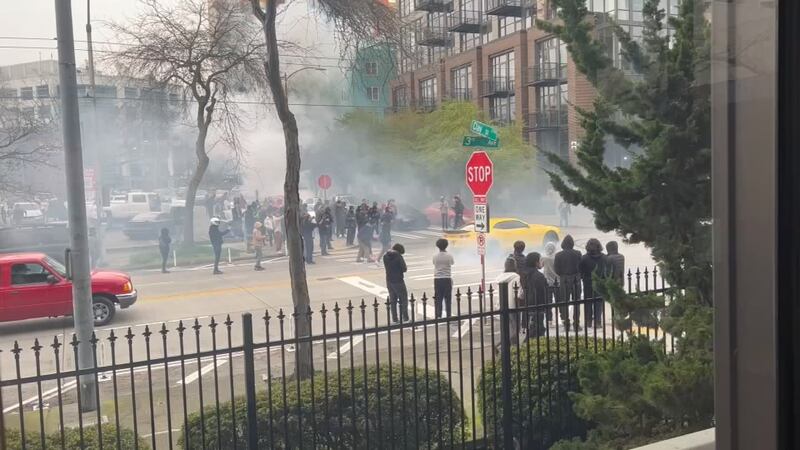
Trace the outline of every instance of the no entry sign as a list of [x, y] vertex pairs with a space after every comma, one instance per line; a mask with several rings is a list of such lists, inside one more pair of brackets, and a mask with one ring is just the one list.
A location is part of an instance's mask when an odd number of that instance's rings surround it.
[[491, 188], [493, 183], [493, 164], [487, 153], [483, 151], [479, 151], [472, 154], [466, 165], [466, 183], [472, 192], [474, 196], [486, 196]]
[[318, 179], [318, 186], [323, 190], [328, 190], [332, 185], [332, 180], [330, 176], [328, 175], [321, 175]]

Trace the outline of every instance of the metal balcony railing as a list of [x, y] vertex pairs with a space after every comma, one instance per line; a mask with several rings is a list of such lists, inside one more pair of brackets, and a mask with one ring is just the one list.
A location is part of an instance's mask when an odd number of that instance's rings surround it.
[[448, 12], [453, 11], [453, 0], [415, 0], [415, 9], [419, 11], [436, 12]]
[[549, 109], [529, 114], [528, 121], [528, 128], [533, 131], [552, 129], [566, 128], [568, 125], [568, 111], [566, 107]]
[[556, 63], [546, 63], [527, 68], [525, 74], [525, 85], [555, 85], [565, 83], [567, 75], [567, 68], [566, 64]]
[[451, 42], [451, 37], [448, 31], [443, 27], [424, 25], [416, 29], [415, 36], [417, 44], [421, 46], [436, 47], [447, 47]]
[[487, 0], [486, 5], [486, 14], [490, 15], [506, 17], [522, 17], [527, 9], [535, 8], [535, 3], [531, 0]]
[[464, 10], [460, 10], [449, 13], [448, 20], [448, 30], [452, 32], [467, 33], [481, 33], [486, 24], [485, 16], [480, 11]]
[[457, 89], [451, 89], [448, 97], [450, 100], [457, 101], [470, 101], [472, 97], [471, 89], [465, 88], [459, 88]]
[[485, 97], [494, 96], [506, 96], [513, 95], [515, 88], [514, 79], [503, 77], [494, 77], [492, 78], [482, 80], [481, 85], [481, 95]]

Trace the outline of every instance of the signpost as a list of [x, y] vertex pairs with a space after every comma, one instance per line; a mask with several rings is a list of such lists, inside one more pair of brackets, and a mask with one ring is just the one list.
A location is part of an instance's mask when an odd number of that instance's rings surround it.
[[467, 147], [480, 147], [495, 148], [499, 147], [499, 140], [492, 141], [487, 138], [483, 137], [471, 136], [464, 136], [462, 146]]
[[498, 139], [496, 131], [490, 126], [474, 119], [471, 124], [471, 131], [474, 133], [484, 137], [491, 141], [497, 141]]
[[[475, 222], [475, 231], [478, 232], [478, 252], [481, 258], [481, 269], [482, 277], [481, 288], [485, 293], [485, 243], [486, 245], [485, 233], [489, 232], [487, 195], [491, 188], [493, 183], [493, 164], [487, 153], [483, 151], [476, 151], [470, 157], [466, 165], [465, 177], [467, 185], [473, 194], [473, 199]], [[473, 122], [473, 130], [475, 122]]]

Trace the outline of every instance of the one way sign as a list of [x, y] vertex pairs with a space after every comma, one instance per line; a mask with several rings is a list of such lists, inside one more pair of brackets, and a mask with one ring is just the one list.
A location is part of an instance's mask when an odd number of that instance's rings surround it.
[[473, 200], [474, 208], [474, 226], [476, 232], [486, 233], [490, 232], [488, 212], [488, 208], [485, 196], [475, 196]]

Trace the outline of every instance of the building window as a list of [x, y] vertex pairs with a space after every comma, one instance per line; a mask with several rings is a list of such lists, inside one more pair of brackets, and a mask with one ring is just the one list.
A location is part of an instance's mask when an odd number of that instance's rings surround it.
[[405, 86], [394, 89], [393, 94], [393, 102], [394, 106], [399, 107], [407, 107], [409, 104], [408, 89]]
[[41, 85], [36, 87], [36, 97], [39, 98], [49, 98], [50, 94], [49, 93], [49, 86], [47, 85]]
[[432, 108], [436, 104], [437, 92], [437, 79], [434, 77], [433, 77], [420, 81], [420, 105], [424, 108]]
[[499, 19], [499, 37], [503, 37], [511, 34], [521, 29], [521, 19], [513, 17], [503, 17]]
[[550, 86], [544, 86], [536, 88], [537, 94], [537, 108], [539, 112], [565, 109], [568, 102], [568, 84], [560, 84], [562, 85]]
[[506, 97], [490, 97], [490, 116], [493, 121], [506, 125], [512, 123], [516, 118], [516, 107], [515, 96], [513, 95]]
[[378, 69], [377, 64], [378, 63], [373, 61], [369, 61], [365, 63], [365, 71], [366, 75], [373, 76], [377, 75]]
[[507, 84], [509, 87], [513, 85], [515, 70], [515, 61], [514, 52], [513, 51], [490, 58], [490, 66], [491, 76], [495, 79], [495, 83]]
[[470, 65], [451, 70], [452, 90], [450, 97], [452, 100], [465, 101], [470, 100], [472, 91], [472, 66]]
[[380, 99], [380, 89], [377, 87], [367, 87], [367, 96], [371, 102], [378, 102]]
[[33, 87], [22, 87], [20, 90], [20, 95], [21, 99], [26, 100], [32, 100], [33, 98]]

